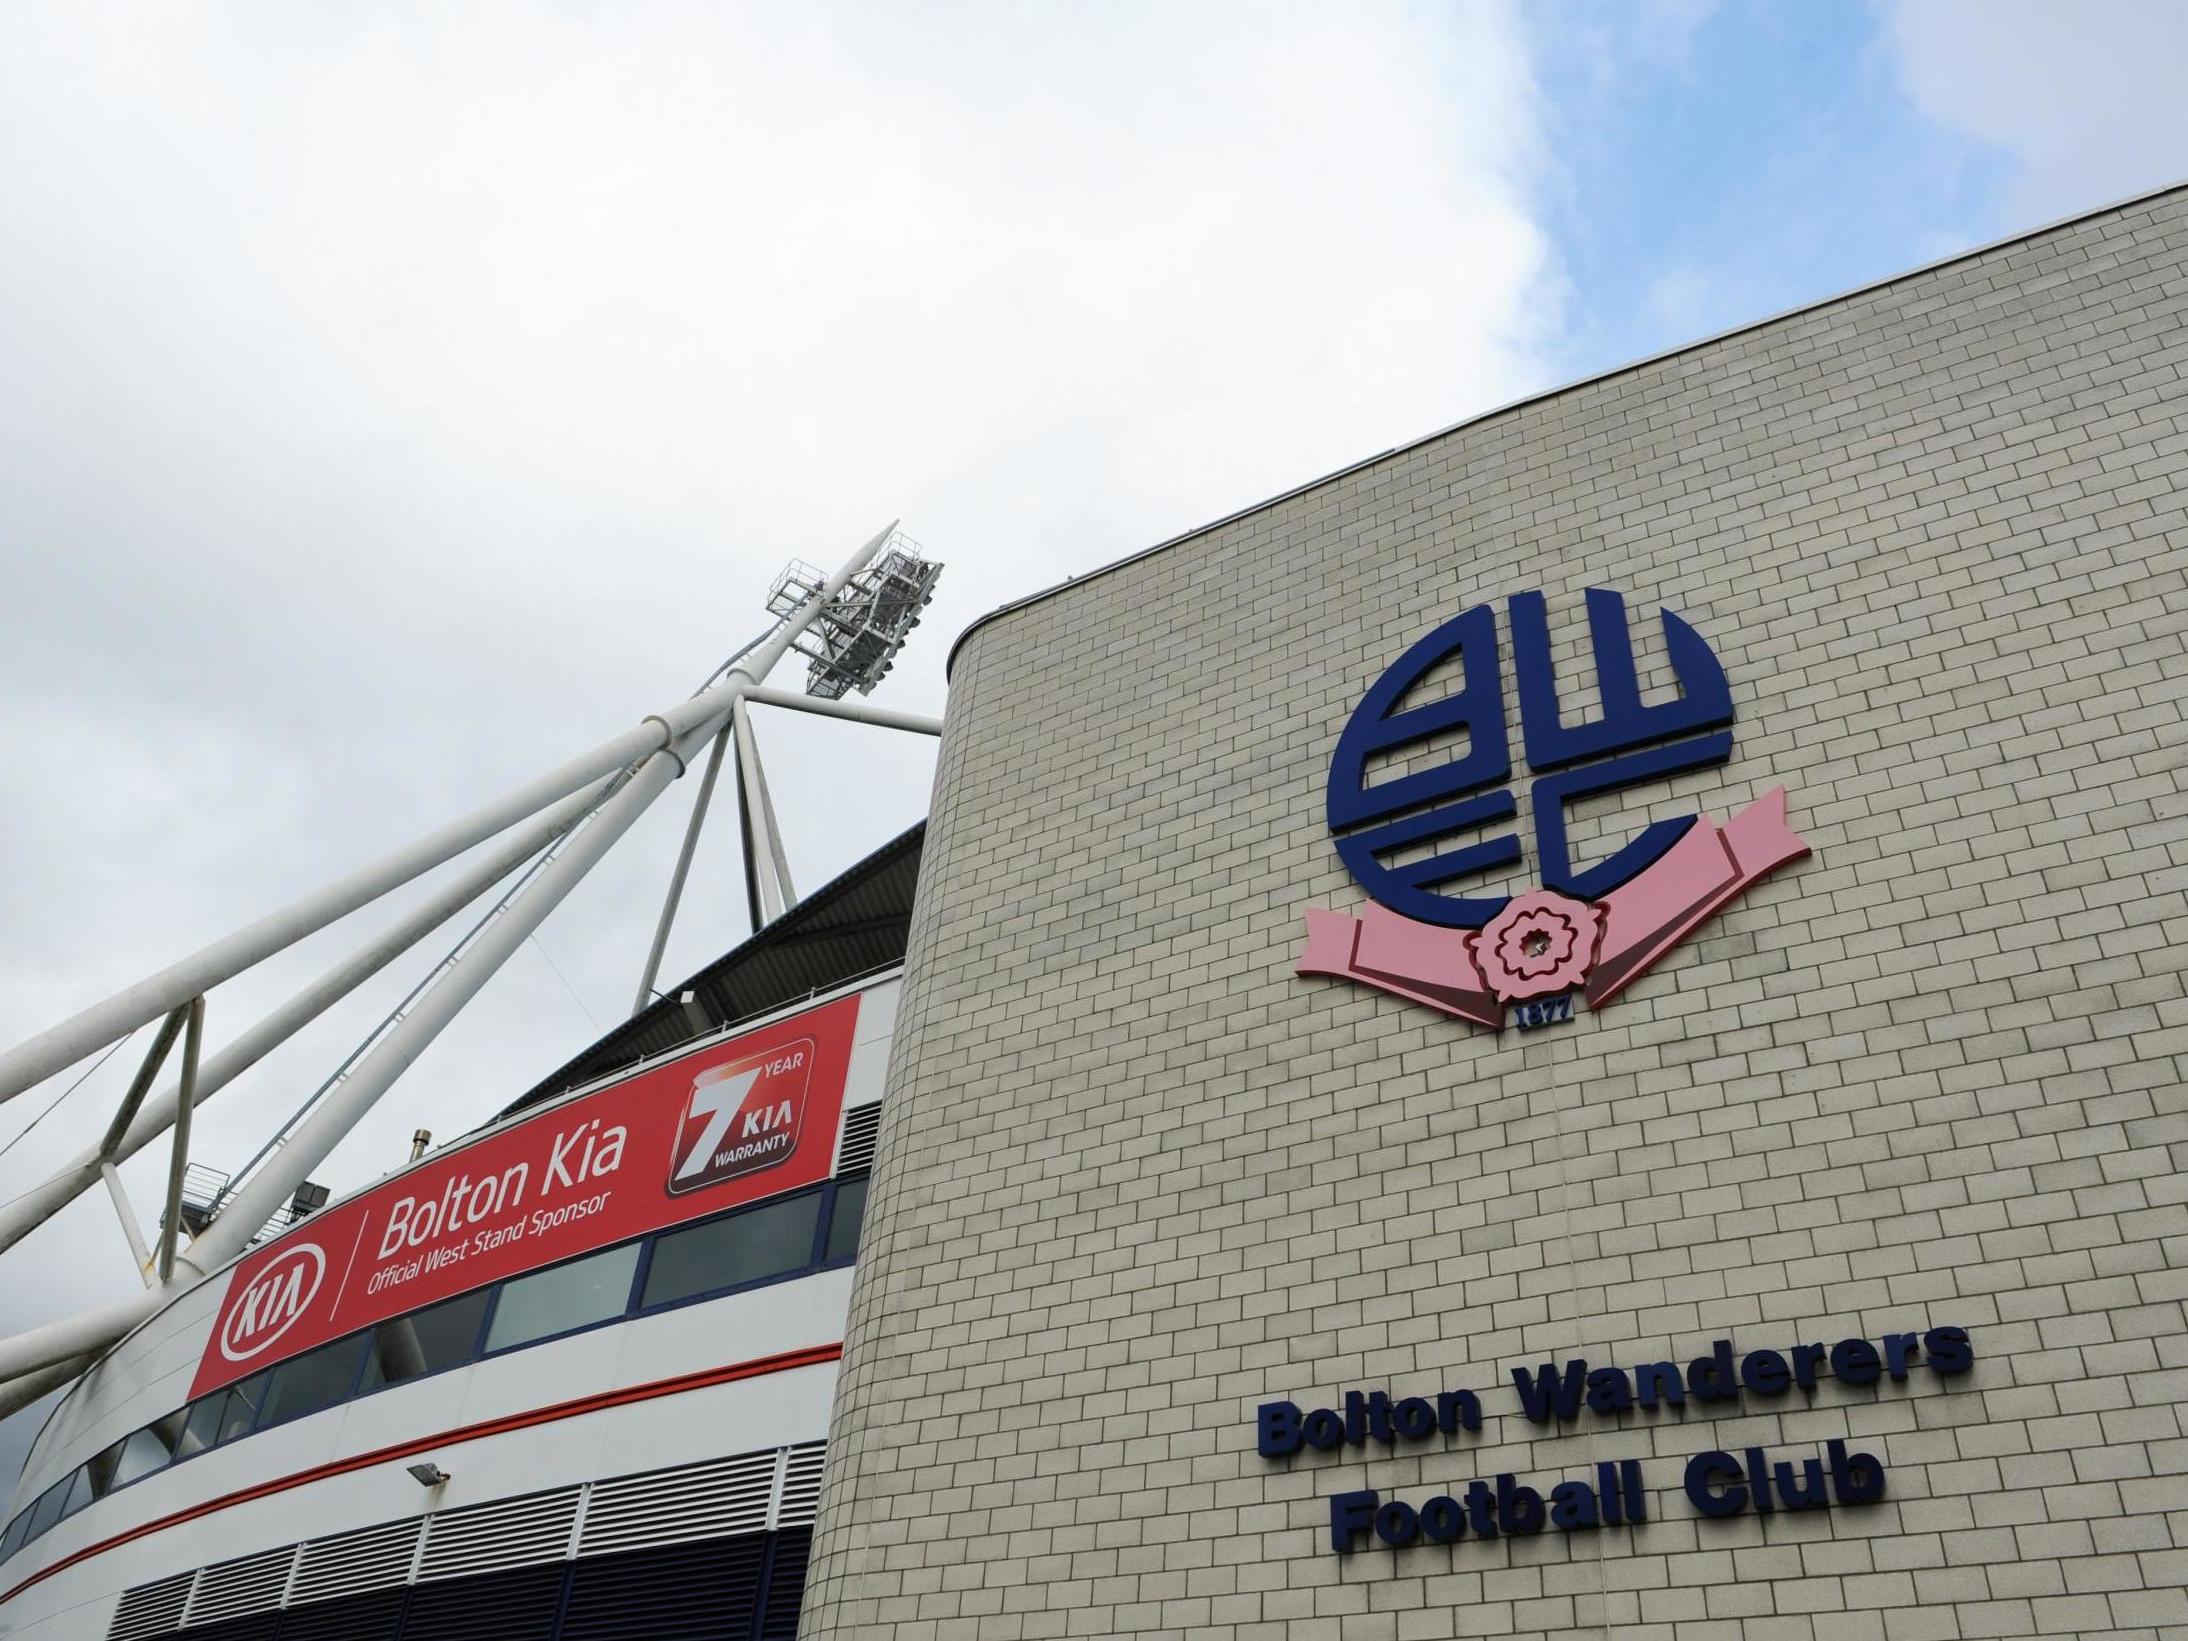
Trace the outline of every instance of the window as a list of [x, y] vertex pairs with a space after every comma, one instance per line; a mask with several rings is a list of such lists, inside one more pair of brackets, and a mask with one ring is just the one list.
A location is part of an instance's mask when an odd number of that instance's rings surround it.
[[361, 1338], [353, 1335], [287, 1360], [274, 1368], [264, 1396], [259, 1423], [260, 1427], [319, 1411], [349, 1399], [356, 1379], [361, 1350]]
[[870, 1175], [837, 1183], [823, 1263], [834, 1264], [852, 1259], [856, 1255]]
[[94, 1498], [102, 1497], [113, 1488], [116, 1468], [127, 1441], [125, 1437], [94, 1456], [86, 1465]]
[[78, 1467], [69, 1479], [60, 1514], [64, 1519], [87, 1505], [93, 1498], [88, 1466]]
[[[473, 1361], [480, 1355], [546, 1339], [647, 1308], [791, 1276], [852, 1260], [857, 1250], [869, 1185], [864, 1174], [731, 1212], [712, 1220], [660, 1232], [541, 1271], [478, 1289], [304, 1353], [192, 1402], [107, 1447], [19, 1512], [0, 1537], [1, 1562], [79, 1507], [176, 1461], [274, 1424], [343, 1403], [355, 1396]], [[651, 1249], [643, 1293], [635, 1307], [631, 1295], [638, 1265]]]
[[642, 1244], [630, 1243], [506, 1283], [501, 1289], [485, 1347], [489, 1352], [624, 1314], [628, 1306], [630, 1286]]
[[35, 1538], [41, 1535], [60, 1519], [68, 1487], [75, 1477], [70, 1476], [55, 1484], [42, 1494], [31, 1508], [27, 1538]]
[[463, 1363], [476, 1355], [480, 1327], [492, 1289], [483, 1289], [378, 1326], [368, 1347], [361, 1390], [369, 1390]]
[[270, 1375], [263, 1372], [229, 1387], [218, 1439], [224, 1442], [251, 1430]]
[[183, 1429], [177, 1440], [175, 1454], [178, 1459], [185, 1458], [216, 1444], [219, 1440], [229, 1393], [223, 1389], [199, 1400], [187, 1409]]
[[165, 1466], [171, 1459], [175, 1441], [181, 1430], [184, 1414], [178, 1411], [134, 1432], [122, 1442], [112, 1473], [112, 1486], [119, 1487]]
[[822, 1193], [814, 1192], [661, 1236], [656, 1243], [642, 1300], [648, 1307], [797, 1270], [811, 1264]]

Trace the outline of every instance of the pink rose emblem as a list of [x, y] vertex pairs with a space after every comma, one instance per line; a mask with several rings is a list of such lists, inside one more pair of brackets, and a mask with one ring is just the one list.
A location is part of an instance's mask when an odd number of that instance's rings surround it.
[[1593, 905], [1544, 889], [1535, 889], [1514, 897], [1500, 913], [1468, 938], [1469, 951], [1493, 995], [1507, 1003], [1571, 990], [1584, 982], [1592, 965], [1600, 929], [1600, 914]]

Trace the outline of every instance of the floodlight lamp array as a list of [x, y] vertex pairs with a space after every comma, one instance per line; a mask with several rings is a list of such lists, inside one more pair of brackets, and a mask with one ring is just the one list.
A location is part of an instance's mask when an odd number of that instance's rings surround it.
[[[869, 694], [893, 666], [894, 657], [930, 602], [943, 565], [925, 558], [917, 542], [895, 531], [875, 558], [842, 587], [796, 641], [795, 648], [808, 659], [807, 694], [836, 700], [852, 690]], [[793, 560], [771, 586], [767, 609], [779, 617], [790, 616], [823, 590], [827, 579], [812, 566]]]

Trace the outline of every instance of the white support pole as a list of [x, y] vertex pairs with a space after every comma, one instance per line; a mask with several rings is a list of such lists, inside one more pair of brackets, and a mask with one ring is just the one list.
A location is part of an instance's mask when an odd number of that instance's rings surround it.
[[97, 1147], [97, 1154], [102, 1158], [111, 1157], [141, 1108], [145, 1096], [185, 1022], [185, 1012], [178, 1009], [165, 1019]]
[[155, 1282], [152, 1271], [154, 1256], [144, 1237], [118, 1171], [111, 1161], [100, 1161], [99, 1173], [106, 1186], [143, 1283], [147, 1288]]
[[734, 765], [736, 797], [739, 811], [740, 859], [746, 897], [749, 931], [756, 932], [766, 925], [767, 919], [761, 902], [760, 887], [762, 854], [754, 817], [754, 799], [747, 787], [744, 764], [741, 758]]
[[732, 731], [726, 727], [715, 736], [662, 907], [631, 1011], [633, 1018], [644, 1011], [650, 1003], [660, 967]]
[[[654, 755], [502, 912], [473, 945], [359, 1063], [353, 1071], [238, 1190], [178, 1261], [177, 1271], [194, 1280], [242, 1251], [324, 1158], [655, 799], [682, 772], [684, 752], [697, 750], [690, 737], [676, 748]], [[0, 1343], [0, 1374], [9, 1369], [5, 1345]]]
[[[193, 1280], [239, 1253], [349, 1130], [647, 808], [741, 705], [743, 691], [761, 682], [802, 631], [886, 542], [894, 521], [850, 558], [818, 593], [783, 621], [771, 637], [729, 671], [723, 684], [685, 704], [707, 706], [671, 746], [643, 761], [624, 785], [479, 936], [477, 943], [420, 998], [414, 1010], [387, 1033], [268, 1163], [241, 1187], [216, 1219], [177, 1262], [178, 1279]], [[11, 1341], [0, 1341], [0, 1378], [25, 1366], [11, 1361]]]
[[731, 714], [744, 689], [758, 683], [847, 581], [879, 551], [895, 523], [851, 557], [822, 590], [793, 613], [767, 642], [727, 674], [723, 685], [695, 697], [656, 722], [680, 725], [671, 744], [646, 759], [560, 854], [505, 907], [459, 964], [453, 965], [294, 1133], [287, 1145], [241, 1187], [219, 1216], [176, 1262], [173, 1284], [0, 1340], [0, 1383], [107, 1347], [170, 1300], [174, 1286], [193, 1284], [243, 1251], [295, 1189], [632, 824]]
[[[196, 1098], [201, 1104], [549, 844], [601, 800], [606, 784], [569, 797], [509, 836], [409, 914], [299, 992], [203, 1064]], [[32, 1190], [0, 1207], [0, 1253], [5, 1251], [97, 1182], [102, 1154], [123, 1162], [164, 1133], [179, 1110], [179, 1086], [170, 1086], [145, 1104], [118, 1137], [84, 1151]]]
[[0, 1418], [4, 1418], [77, 1378], [94, 1364], [96, 1356], [86, 1353], [0, 1384]]
[[642, 758], [667, 748], [696, 724], [715, 720], [726, 703], [717, 689], [683, 702], [455, 822], [215, 942], [0, 1055], [0, 1102], [10, 1099], [108, 1043], [458, 855], [552, 803]]
[[757, 877], [763, 925], [779, 918], [795, 898], [777, 824], [766, 789], [757, 747], [742, 695], [733, 704], [732, 717], [736, 754], [739, 760], [740, 786]]
[[832, 700], [769, 688], [753, 688], [746, 691], [747, 702], [799, 711], [861, 723], [939, 737], [944, 727], [942, 719], [923, 715], [904, 713], [846, 700]]
[[177, 1259], [171, 1285], [0, 1341], [0, 1379], [14, 1377], [84, 1352], [103, 1350], [169, 1300], [172, 1286], [193, 1284], [245, 1250], [300, 1184], [599, 859], [682, 769], [677, 748], [655, 754], [481, 935], [462, 961], [450, 967], [293, 1134], [287, 1143], [241, 1186], [215, 1219]]
[[173, 1130], [173, 1138], [157, 1262], [157, 1277], [163, 1285], [172, 1279], [180, 1224], [183, 1188], [199, 1070], [205, 1012], [202, 995], [189, 1003], [182, 1064]]
[[0, 1381], [14, 1379], [86, 1354], [95, 1354], [105, 1349], [140, 1321], [157, 1311], [173, 1296], [165, 1290], [153, 1289], [20, 1333], [0, 1343]]

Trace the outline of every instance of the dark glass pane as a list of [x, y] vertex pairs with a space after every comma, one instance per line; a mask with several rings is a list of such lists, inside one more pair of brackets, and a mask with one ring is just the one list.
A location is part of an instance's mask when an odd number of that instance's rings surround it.
[[87, 1467], [79, 1467], [70, 1478], [61, 1511], [63, 1517], [71, 1515], [92, 1501], [93, 1496]]
[[315, 1412], [347, 1400], [351, 1395], [363, 1346], [361, 1338], [353, 1336], [296, 1356], [273, 1369], [260, 1419], [260, 1427]]
[[118, 1463], [126, 1443], [126, 1439], [116, 1442], [88, 1461], [86, 1468], [90, 1478], [93, 1496], [102, 1497], [112, 1489]]
[[30, 1510], [25, 1510], [17, 1515], [9, 1524], [4, 1537], [0, 1537], [0, 1562], [12, 1556], [25, 1540], [30, 1522]]
[[374, 1331], [365, 1367], [363, 1389], [370, 1389], [458, 1365], [473, 1356], [491, 1289], [482, 1289], [385, 1324]]
[[43, 1534], [60, 1518], [68, 1487], [73, 1480], [73, 1475], [55, 1484], [39, 1497], [31, 1509], [31, 1521], [26, 1537], [32, 1540]]
[[180, 1433], [184, 1414], [179, 1410], [133, 1433], [123, 1441], [112, 1474], [111, 1485], [117, 1487], [164, 1467], [171, 1459], [175, 1442]]
[[260, 1401], [264, 1395], [269, 1374], [260, 1373], [229, 1387], [218, 1439], [226, 1441], [248, 1432], [253, 1426]]
[[175, 1456], [181, 1459], [213, 1445], [219, 1440], [228, 1392], [224, 1390], [215, 1392], [193, 1404], [186, 1411], [183, 1429], [176, 1443]]
[[651, 1306], [800, 1269], [810, 1265], [821, 1197], [816, 1191], [660, 1237], [656, 1244], [642, 1302]]
[[502, 1285], [487, 1343], [488, 1351], [555, 1334], [620, 1315], [625, 1311], [640, 1245], [631, 1243]]
[[832, 1264], [853, 1258], [856, 1254], [869, 1180], [863, 1176], [837, 1183], [824, 1258], [824, 1262]]

